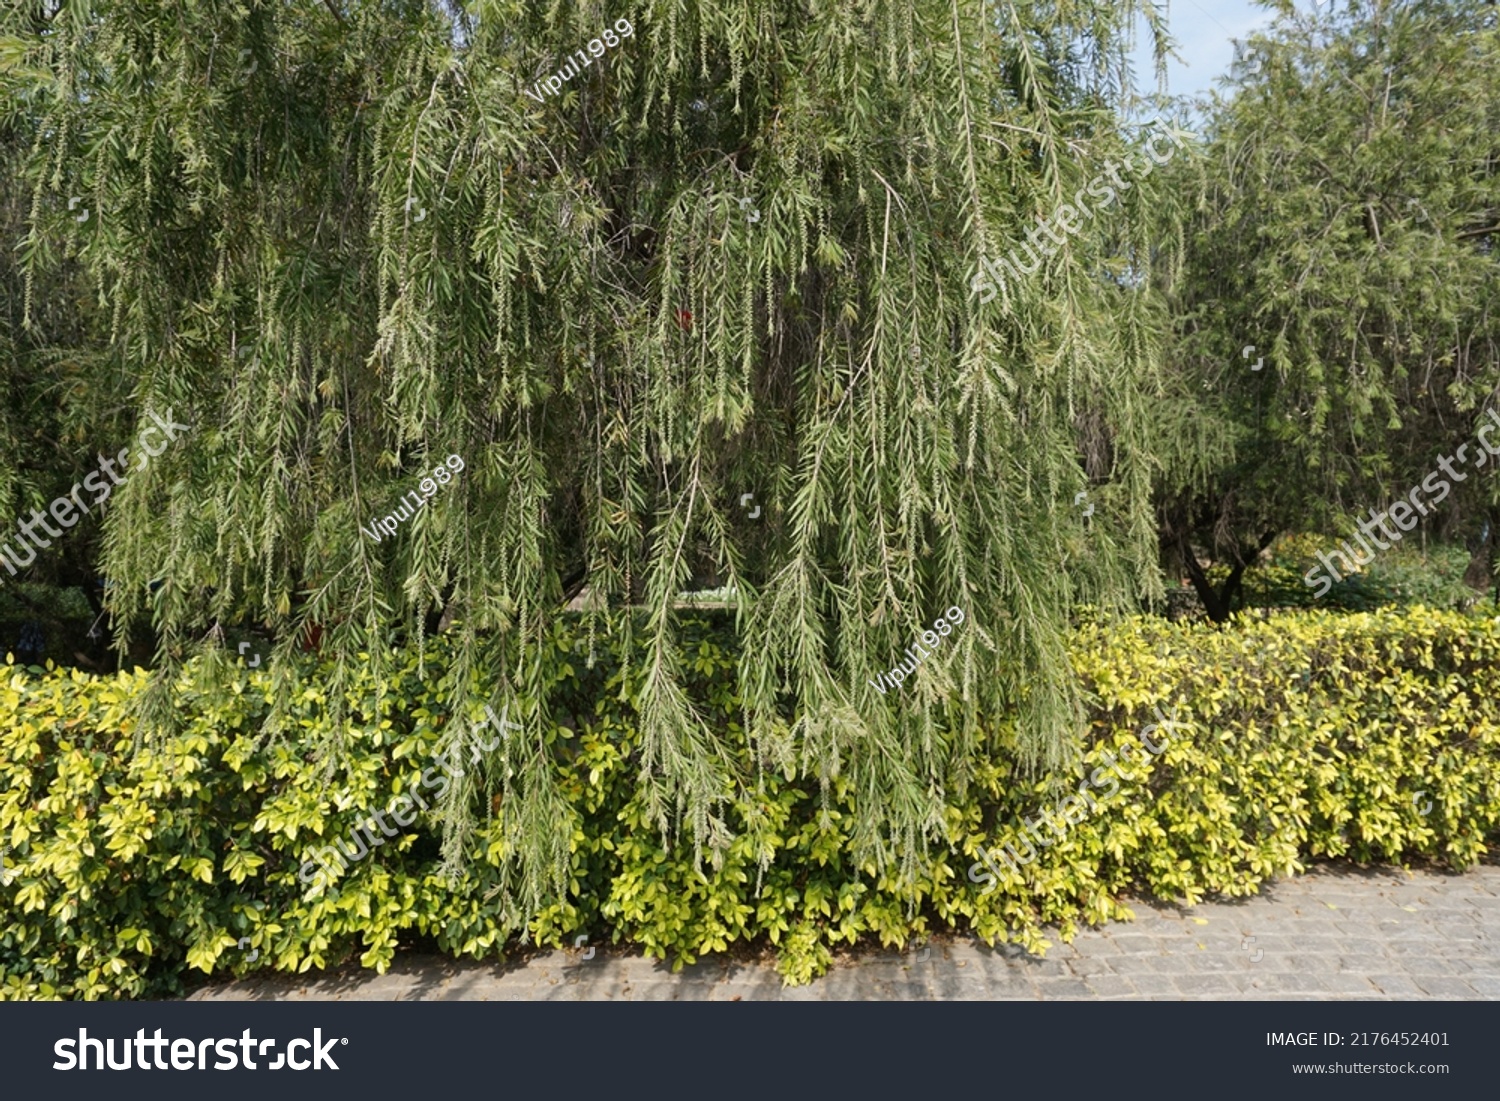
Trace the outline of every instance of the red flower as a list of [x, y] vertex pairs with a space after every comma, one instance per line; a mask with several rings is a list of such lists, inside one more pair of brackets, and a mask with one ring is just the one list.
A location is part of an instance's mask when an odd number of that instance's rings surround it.
[[690, 331], [692, 327], [693, 315], [690, 311], [684, 310], [677, 310], [676, 317], [679, 327], [685, 331]]

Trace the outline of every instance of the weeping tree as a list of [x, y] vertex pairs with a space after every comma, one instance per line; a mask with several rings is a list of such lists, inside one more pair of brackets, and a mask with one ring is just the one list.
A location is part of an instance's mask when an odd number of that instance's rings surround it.
[[[1202, 193], [1173, 302], [1182, 337], [1173, 350], [1173, 379], [1191, 419], [1232, 445], [1228, 457], [1172, 471], [1163, 482], [1162, 527], [1168, 549], [1179, 553], [1212, 618], [1230, 616], [1244, 571], [1281, 531], [1353, 529], [1348, 518], [1405, 496], [1463, 444], [1471, 450], [1484, 410], [1500, 401], [1500, 16], [1488, 0], [1350, 0], [1316, 14], [1284, 4], [1270, 30], [1251, 39], [1226, 91], [1210, 110]], [[1451, 497], [1423, 512], [1422, 531], [1451, 539], [1488, 533], [1479, 555], [1495, 556], [1500, 536], [1500, 482], [1484, 473], [1453, 480]], [[1212, 583], [1197, 559], [1200, 548], [1231, 570]]]
[[[639, 648], [640, 781], [661, 829], [714, 859], [731, 837], [723, 804], [764, 766], [852, 785], [861, 863], [906, 871], [943, 832], [943, 799], [962, 790], [975, 751], [1012, 752], [1033, 771], [1071, 760], [1081, 708], [1063, 645], [1080, 604], [1112, 614], [1160, 593], [1149, 490], [1174, 446], [1158, 415], [1163, 309], [1147, 278], [1177, 193], [1146, 177], [1000, 294], [976, 294], [976, 274], [1132, 149], [1129, 37], [1142, 26], [1167, 46], [1153, 11], [1129, 1], [971, 3], [529, 5], [493, 0], [465, 4], [70, 1], [23, 5], [2, 28], [51, 79], [37, 90], [22, 175], [31, 206], [21, 250], [31, 280], [71, 264], [88, 275], [92, 371], [130, 382], [134, 410], [171, 408], [194, 431], [121, 488], [103, 529], [116, 632], [147, 622], [159, 641], [147, 722], [169, 724], [174, 673], [190, 655], [226, 663], [219, 630], [252, 622], [274, 633], [277, 699], [291, 692], [296, 652], [314, 634], [331, 671], [325, 697], [357, 727], [374, 709], [343, 702], [350, 669], [388, 663], [393, 642], [447, 633], [458, 661], [452, 707], [478, 713], [471, 685], [525, 728], [489, 761], [528, 905], [560, 888], [568, 834], [542, 734], [551, 713], [537, 646], [572, 601], [593, 633], [624, 632]], [[705, 577], [724, 587], [741, 641], [742, 730], [710, 729], [685, 688], [678, 593]], [[967, 616], [943, 662], [926, 662], [899, 694], [874, 687], [928, 623], [953, 605]], [[423, 507], [398, 503], [451, 454], [465, 469]], [[450, 807], [449, 838], [461, 837], [469, 807]], [[79, 224], [71, 197], [97, 212]]]

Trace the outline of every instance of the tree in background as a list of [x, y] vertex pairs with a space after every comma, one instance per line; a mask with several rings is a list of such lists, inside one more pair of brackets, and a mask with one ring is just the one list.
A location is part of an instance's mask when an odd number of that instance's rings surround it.
[[[1271, 30], [1252, 39], [1227, 101], [1216, 99], [1210, 113], [1207, 177], [1173, 303], [1182, 334], [1172, 358], [1182, 421], [1232, 443], [1232, 459], [1169, 470], [1162, 486], [1162, 530], [1167, 549], [1181, 558], [1211, 617], [1221, 622], [1231, 613], [1244, 570], [1278, 533], [1306, 529], [1349, 531], [1351, 520], [1406, 494], [1475, 433], [1481, 412], [1500, 400], [1500, 34], [1495, 5], [1474, 0], [1421, 3], [1360, 0], [1311, 18], [1284, 4]], [[1500, 479], [1468, 476], [1421, 524], [1445, 540], [1487, 531], [1481, 554], [1495, 554]], [[1220, 586], [1212, 584], [1198, 560], [1198, 547], [1232, 570]]]
[[[38, 127], [42, 107], [57, 82], [48, 70], [30, 62], [24, 39], [0, 36], [0, 177], [8, 182], [0, 192], [0, 239], [9, 246], [0, 251], [0, 383], [7, 397], [0, 407], [0, 517], [25, 519], [45, 510], [94, 469], [99, 449], [114, 455], [134, 416], [131, 406], [133, 380], [111, 368], [104, 348], [108, 319], [90, 307], [91, 289], [85, 271], [67, 259], [27, 274], [28, 251], [17, 247], [34, 212], [31, 190], [20, 181], [25, 163], [45, 134]], [[103, 586], [96, 572], [102, 533], [97, 523], [85, 523], [45, 550], [15, 583], [3, 584], [0, 619], [6, 626], [0, 649], [27, 650], [17, 639], [44, 627], [51, 651], [98, 672], [107, 668], [110, 657], [105, 631], [88, 635], [88, 623], [103, 623]], [[13, 526], [0, 537], [19, 558]], [[15, 567], [0, 567], [0, 581], [11, 581]], [[44, 25], [39, 16], [32, 24], [37, 32]], [[70, 216], [83, 217], [81, 206]]]
[[[1150, 499], [1153, 472], [1173, 454], [1159, 423], [1162, 303], [1142, 282], [1159, 216], [1178, 198], [1152, 176], [992, 302], [971, 289], [980, 258], [1002, 256], [1130, 144], [1118, 123], [1134, 0], [1052, 3], [721, 4], [542, 7], [509, 2], [237, 4], [92, 0], [5, 17], [30, 66], [54, 75], [27, 111], [30, 220], [21, 246], [33, 288], [75, 257], [90, 281], [101, 336], [84, 359], [97, 379], [130, 378], [136, 407], [173, 408], [195, 431], [123, 488], [105, 523], [104, 567], [117, 584], [117, 632], [147, 618], [159, 639], [151, 723], [169, 722], [172, 673], [228, 623], [264, 622], [279, 640], [272, 668], [284, 701], [294, 649], [316, 628], [333, 672], [326, 696], [358, 723], [369, 707], [342, 699], [348, 669], [387, 663], [391, 639], [450, 629], [460, 650], [453, 706], [517, 698], [528, 735], [508, 740], [490, 765], [531, 903], [556, 888], [571, 831], [545, 762], [548, 688], [537, 655], [549, 620], [582, 591], [591, 628], [644, 638], [647, 661], [631, 681], [645, 739], [640, 778], [654, 819], [716, 855], [731, 837], [720, 812], [726, 793], [756, 781], [734, 762], [757, 760], [859, 792], [859, 859], [911, 867], [1002, 711], [1018, 709], [1022, 761], [1052, 766], [1071, 757], [1078, 707], [1063, 638], [1078, 602], [1116, 611], [1160, 590]], [[727, 585], [742, 638], [743, 746], [702, 720], [684, 683], [692, 658], [678, 643], [676, 595], [693, 576]], [[968, 617], [947, 656], [893, 699], [873, 686], [936, 615], [953, 605]], [[362, 534], [451, 453], [466, 463], [454, 483], [380, 541]], [[43, 348], [72, 341], [34, 307], [27, 317]], [[538, 101], [539, 84], [577, 50], [570, 79]], [[97, 216], [78, 225], [68, 198], [83, 195]], [[589, 45], [609, 27], [620, 42], [596, 56]]]

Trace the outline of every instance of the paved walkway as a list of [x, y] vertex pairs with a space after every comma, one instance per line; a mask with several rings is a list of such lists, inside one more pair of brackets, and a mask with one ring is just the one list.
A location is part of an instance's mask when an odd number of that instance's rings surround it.
[[675, 975], [659, 962], [602, 949], [586, 961], [580, 952], [552, 952], [506, 963], [461, 963], [445, 958], [404, 956], [384, 977], [355, 969], [319, 977], [269, 976], [202, 989], [192, 999], [247, 1000], [585, 1000], [1180, 999], [1203, 1000], [1280, 999], [1500, 999], [1500, 866], [1484, 865], [1461, 876], [1386, 868], [1321, 867], [1301, 877], [1273, 882], [1254, 898], [1189, 907], [1133, 905], [1137, 921], [1081, 931], [1071, 946], [1058, 943], [1040, 960], [1008, 945], [991, 951], [974, 939], [937, 937], [927, 948], [839, 957], [827, 975], [808, 986], [787, 989], [769, 963], [709, 958]]

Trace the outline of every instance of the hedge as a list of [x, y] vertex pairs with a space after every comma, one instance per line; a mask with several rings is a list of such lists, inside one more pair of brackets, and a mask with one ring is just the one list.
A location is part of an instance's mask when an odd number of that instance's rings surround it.
[[[179, 685], [180, 735], [137, 750], [130, 705], [146, 684], [142, 673], [104, 677], [10, 666], [0, 691], [0, 847], [7, 847], [0, 897], [0, 995], [8, 999], [158, 997], [182, 993], [194, 975], [234, 976], [265, 968], [297, 973], [357, 959], [363, 967], [386, 969], [400, 945], [483, 959], [527, 941], [560, 948], [578, 935], [632, 945], [678, 966], [741, 942], [771, 942], [787, 982], [806, 982], [829, 966], [834, 948], [866, 938], [891, 946], [945, 928], [1045, 951], [1049, 926], [1070, 939], [1080, 924], [1127, 918], [1130, 895], [1196, 901], [1209, 894], [1250, 895], [1269, 875], [1293, 873], [1319, 857], [1395, 862], [1420, 858], [1462, 870], [1482, 857], [1500, 819], [1500, 632], [1495, 621], [1419, 609], [1351, 615], [1295, 611], [1227, 630], [1148, 619], [1078, 630], [1073, 663], [1092, 700], [1080, 777], [1137, 736], [1157, 705], [1187, 725], [1159, 756], [1125, 767], [1120, 791], [1024, 867], [1006, 867], [986, 894], [969, 868], [1078, 779], [1016, 775], [1012, 719], [994, 718], [992, 748], [962, 776], [942, 777], [948, 818], [927, 854], [912, 854], [916, 871], [852, 864], [847, 826], [855, 793], [837, 777], [824, 797], [816, 781], [744, 759], [742, 791], [725, 793], [733, 837], [718, 863], [664, 838], [637, 795], [640, 739], [632, 703], [642, 672], [618, 641], [589, 664], [580, 625], [559, 622], [546, 660], [569, 711], [539, 724], [558, 793], [555, 827], [564, 893], [517, 919], [502, 791], [477, 793], [496, 813], [464, 841], [470, 865], [456, 881], [444, 875], [439, 824], [425, 815], [325, 887], [306, 885], [297, 872], [314, 849], [352, 831], [357, 813], [417, 787], [451, 721], [437, 701], [451, 696], [444, 645], [431, 641], [385, 685], [357, 681], [347, 687], [346, 761], [317, 762], [259, 732], [272, 686], [262, 672], [223, 674], [194, 662]], [[693, 619], [695, 702], [738, 747], [731, 633], [710, 619]], [[312, 667], [292, 689], [298, 723], [311, 735], [331, 721], [321, 673]]]

